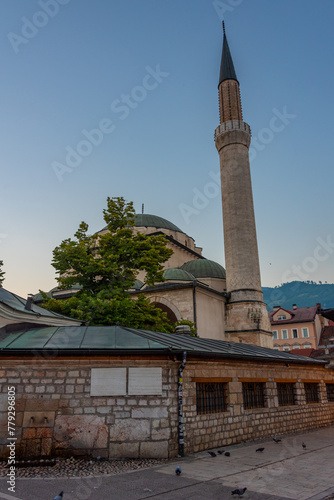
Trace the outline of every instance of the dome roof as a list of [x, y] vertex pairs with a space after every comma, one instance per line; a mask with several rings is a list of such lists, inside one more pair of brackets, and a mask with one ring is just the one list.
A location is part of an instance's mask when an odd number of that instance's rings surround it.
[[171, 222], [161, 217], [155, 215], [147, 214], [136, 214], [135, 219], [135, 227], [151, 227], [162, 228], [171, 230], [179, 232], [184, 232]]
[[168, 281], [168, 280], [181, 281], [194, 281], [195, 277], [187, 271], [182, 269], [174, 268], [170, 268], [172, 269], [166, 269], [163, 274], [164, 278]]
[[226, 279], [226, 273], [224, 268], [219, 264], [211, 260], [205, 259], [198, 259], [187, 262], [182, 265], [180, 269], [187, 271], [197, 278], [215, 278]]
[[[183, 231], [174, 224], [166, 219], [162, 218], [162, 217], [150, 214], [135, 214], [135, 227], [151, 227], [167, 229], [183, 233]], [[105, 226], [101, 231], [107, 230], [109, 226]]]

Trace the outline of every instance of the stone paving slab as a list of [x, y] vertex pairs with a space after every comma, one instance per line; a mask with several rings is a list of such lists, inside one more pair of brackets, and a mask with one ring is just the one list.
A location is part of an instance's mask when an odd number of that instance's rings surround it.
[[[64, 489], [64, 500], [176, 500], [209, 500], [239, 498], [230, 496], [234, 488], [247, 487], [247, 492], [241, 497], [245, 500], [317, 500], [334, 499], [334, 426], [302, 434], [283, 437], [281, 444], [275, 444], [272, 440], [224, 448], [232, 453], [229, 458], [222, 455], [212, 458], [205, 452], [171, 462], [148, 469], [113, 475], [85, 477], [81, 478], [52, 478], [48, 479], [28, 478], [17, 479], [16, 493], [9, 493], [5, 479], [0, 480], [0, 500], [52, 500], [57, 493]], [[175, 468], [178, 463], [182, 466], [182, 474], [178, 478], [175, 474]], [[260, 446], [265, 448], [262, 454], [256, 451]], [[301, 448], [304, 441], [307, 449]]]

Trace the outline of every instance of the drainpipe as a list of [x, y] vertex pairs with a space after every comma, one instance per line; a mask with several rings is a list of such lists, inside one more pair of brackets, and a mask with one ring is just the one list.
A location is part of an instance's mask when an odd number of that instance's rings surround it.
[[183, 371], [185, 367], [186, 363], [187, 352], [185, 350], [183, 353], [183, 359], [181, 364], [178, 370], [178, 450], [179, 456], [184, 457], [184, 436], [183, 413]]
[[[193, 283], [193, 321], [195, 325], [196, 330], [197, 328], [197, 311], [196, 296], [196, 292], [197, 280], [194, 280]], [[197, 334], [196, 335], [197, 337]]]

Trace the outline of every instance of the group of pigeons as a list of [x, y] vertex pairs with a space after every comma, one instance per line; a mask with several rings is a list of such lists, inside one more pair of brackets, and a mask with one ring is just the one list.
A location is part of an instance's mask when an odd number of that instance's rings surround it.
[[[246, 491], [248, 487], [243, 487], [245, 488], [238, 488], [232, 491], [232, 495], [238, 495], [240, 499]], [[217, 450], [218, 454], [223, 455], [223, 454], [228, 457], [231, 455], [230, 452], [225, 452], [225, 450]], [[182, 472], [182, 468], [178, 465], [175, 470], [176, 475], [179, 476]], [[208, 454], [213, 458], [217, 456], [218, 455], [216, 453], [212, 451], [208, 451]], [[273, 441], [277, 444], [279, 444], [282, 440], [278, 438], [273, 437]], [[256, 452], [258, 452], [262, 453], [265, 449], [264, 447], [256, 448]], [[306, 445], [303, 441], [302, 445], [302, 449], [306, 449]]]
[[[240, 499], [246, 491], [248, 487], [243, 487], [245, 488], [239, 488], [232, 491], [232, 495], [238, 495]], [[230, 457], [230, 452], [225, 452], [225, 450], [217, 450], [218, 455], [223, 455], [227, 457]], [[182, 471], [181, 467], [178, 465], [175, 470], [175, 475], [180, 476], [182, 472]], [[62, 491], [53, 499], [56, 500], [63, 500], [63, 491]], [[213, 458], [217, 456], [215, 452], [211, 451], [208, 451], [208, 454]], [[281, 442], [281, 439], [273, 437], [273, 441], [277, 444]], [[256, 449], [256, 452], [263, 452], [265, 448], [261, 447]], [[306, 445], [303, 441], [302, 445], [302, 449], [306, 449]]]

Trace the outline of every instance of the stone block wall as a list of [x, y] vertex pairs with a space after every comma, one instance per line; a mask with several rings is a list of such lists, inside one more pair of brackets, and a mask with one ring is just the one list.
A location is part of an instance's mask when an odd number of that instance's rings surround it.
[[[168, 361], [132, 360], [61, 360], [57, 359], [39, 363], [29, 359], [19, 362], [3, 361], [0, 373], [0, 455], [3, 459], [8, 456], [7, 403], [8, 386], [14, 386], [16, 394], [16, 416], [15, 420], [16, 456], [25, 458], [78, 455], [89, 455], [115, 458], [126, 457], [173, 457], [177, 452], [177, 385], [176, 370], [172, 371]], [[162, 367], [162, 389], [159, 395], [125, 395], [91, 396], [91, 368], [105, 368], [112, 367]]]
[[[185, 450], [186, 454], [202, 451], [207, 449], [291, 433], [303, 431], [334, 424], [334, 403], [327, 401], [325, 382], [334, 383], [334, 371], [321, 367], [308, 367], [296, 365], [261, 364], [236, 361], [237, 362], [225, 362], [201, 363], [189, 362], [184, 371], [184, 410]], [[227, 406], [226, 411], [208, 414], [197, 414], [196, 399], [196, 381], [205, 382], [221, 381], [227, 383]], [[265, 381], [265, 408], [245, 409], [243, 403], [242, 381]], [[288, 406], [279, 406], [278, 402], [276, 380], [294, 381], [295, 387], [295, 400], [296, 404]], [[319, 381], [319, 403], [306, 403], [303, 381]]]

